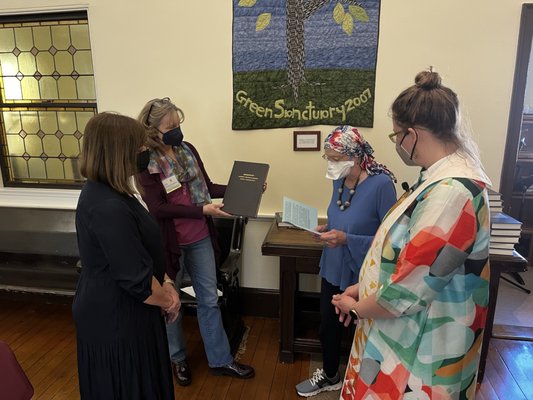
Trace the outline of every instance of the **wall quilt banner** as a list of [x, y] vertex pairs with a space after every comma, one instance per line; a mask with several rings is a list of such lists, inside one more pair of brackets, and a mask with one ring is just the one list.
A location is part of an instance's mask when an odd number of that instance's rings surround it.
[[306, 126], [319, 124], [330, 125], [347, 124], [362, 127], [373, 127], [374, 95], [380, 8], [380, 0], [233, 0], [233, 109], [232, 128], [236, 130]]

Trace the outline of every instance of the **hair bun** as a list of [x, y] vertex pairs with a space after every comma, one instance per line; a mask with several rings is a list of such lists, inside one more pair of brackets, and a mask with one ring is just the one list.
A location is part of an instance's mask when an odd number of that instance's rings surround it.
[[415, 85], [419, 88], [423, 89], [428, 90], [436, 89], [441, 87], [441, 79], [438, 73], [431, 71], [423, 71], [418, 73], [415, 79]]

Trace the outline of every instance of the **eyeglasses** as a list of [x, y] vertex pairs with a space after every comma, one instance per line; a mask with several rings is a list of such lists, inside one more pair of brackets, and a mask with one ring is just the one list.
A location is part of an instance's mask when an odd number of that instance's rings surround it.
[[[146, 117], [146, 126], [150, 126], [149, 122], [150, 116], [152, 112], [153, 108], [156, 103], [169, 102], [171, 102], [171, 100], [169, 97], [165, 97], [158, 101], [158, 100], [153, 101], [152, 104], [151, 104]], [[159, 104], [158, 108], [160, 106]]]
[[324, 160], [329, 161], [336, 162], [345, 161], [349, 161], [351, 157], [348, 156], [348, 159], [345, 158], [347, 157], [346, 155], [334, 156], [329, 156], [325, 154], [323, 154], [322, 157]]
[[393, 132], [388, 135], [389, 139], [394, 143], [398, 142], [397, 141], [397, 135], [403, 133], [405, 134], [407, 132], [403, 131], [399, 131], [397, 132]]

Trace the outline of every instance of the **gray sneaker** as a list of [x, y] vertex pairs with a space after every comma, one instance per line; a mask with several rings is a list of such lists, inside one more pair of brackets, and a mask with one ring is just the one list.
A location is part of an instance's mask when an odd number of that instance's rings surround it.
[[318, 394], [324, 391], [333, 391], [341, 389], [342, 384], [338, 371], [336, 375], [332, 378], [327, 377], [323, 369], [317, 369], [313, 374], [311, 378], [304, 381], [296, 385], [296, 390], [299, 395], [305, 397], [313, 396]]

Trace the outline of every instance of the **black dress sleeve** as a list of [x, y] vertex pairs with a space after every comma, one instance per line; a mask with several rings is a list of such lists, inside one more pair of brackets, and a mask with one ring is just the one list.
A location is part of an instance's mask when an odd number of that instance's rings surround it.
[[95, 238], [106, 258], [111, 278], [117, 282], [120, 287], [138, 300], [143, 301], [152, 294], [151, 288], [153, 272], [153, 260], [143, 244], [137, 218], [128, 206], [122, 201], [118, 199], [108, 199], [95, 207], [91, 210], [90, 221]]

